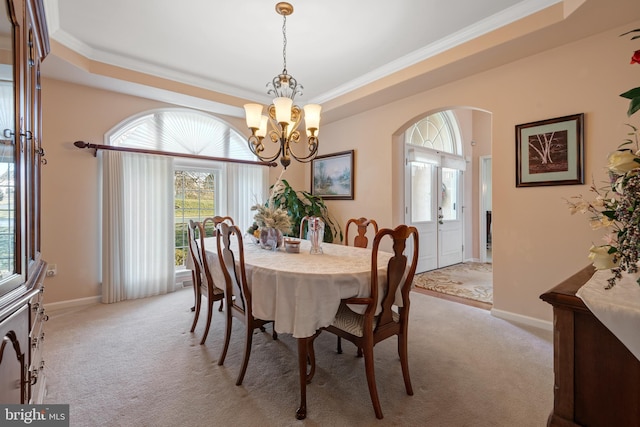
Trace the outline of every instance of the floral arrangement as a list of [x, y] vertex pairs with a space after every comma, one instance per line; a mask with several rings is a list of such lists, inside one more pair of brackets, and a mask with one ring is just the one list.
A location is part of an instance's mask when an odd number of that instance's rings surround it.
[[251, 207], [251, 211], [256, 211], [254, 218], [255, 224], [247, 231], [255, 236], [260, 229], [273, 228], [279, 230], [282, 234], [287, 235], [291, 233], [292, 222], [287, 210], [281, 207], [276, 207], [274, 203], [274, 198], [284, 187], [279, 176], [272, 189], [268, 202], [264, 204], [257, 203]]
[[[599, 246], [591, 245], [589, 257], [595, 268], [601, 270], [610, 269], [613, 275], [608, 281], [607, 289], [613, 287], [625, 271], [629, 273], [637, 273], [640, 250], [640, 148], [638, 138], [638, 129], [632, 125], [628, 125], [632, 130], [622, 144], [608, 156], [609, 183], [603, 188], [598, 188], [592, 185], [589, 190], [597, 195], [594, 200], [587, 200], [581, 196], [572, 197], [568, 202], [571, 213], [587, 213], [591, 215], [590, 223], [593, 229], [608, 228], [611, 232], [605, 236], [605, 244]], [[631, 101], [626, 115], [630, 116], [640, 109], [640, 86], [619, 95]], [[631, 64], [640, 64], [640, 49], [632, 54]], [[636, 29], [623, 34], [640, 33], [640, 29]], [[634, 35], [631, 40], [638, 39], [640, 35]], [[640, 286], [640, 277], [636, 280]]]

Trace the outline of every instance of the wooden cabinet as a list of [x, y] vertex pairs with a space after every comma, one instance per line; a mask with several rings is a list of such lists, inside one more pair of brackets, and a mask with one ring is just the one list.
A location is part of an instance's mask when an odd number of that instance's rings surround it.
[[640, 426], [640, 362], [619, 340], [613, 333], [602, 324], [575, 294], [580, 287], [590, 279], [595, 270], [590, 265], [541, 296], [544, 301], [552, 304], [554, 316], [554, 406], [548, 420], [548, 426], [633, 427]]
[[0, 0], [0, 102], [0, 337], [0, 403], [42, 403], [46, 386], [43, 354], [44, 328], [45, 321], [43, 283], [47, 263], [41, 258], [40, 227], [40, 191], [41, 169], [45, 161], [41, 138], [40, 65], [50, 50], [42, 0]]

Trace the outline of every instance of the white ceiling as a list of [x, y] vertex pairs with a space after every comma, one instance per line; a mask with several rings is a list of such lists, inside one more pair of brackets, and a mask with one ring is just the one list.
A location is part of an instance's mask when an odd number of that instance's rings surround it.
[[[51, 39], [93, 61], [113, 65], [247, 100], [267, 103], [266, 83], [282, 71], [282, 17], [275, 12], [276, 0], [180, 0], [46, 0], [45, 5]], [[379, 0], [291, 0], [295, 10], [287, 19], [287, 70], [305, 87], [299, 103], [327, 102], [505, 25], [519, 20], [563, 0], [398, 0], [394, 2]], [[89, 73], [58, 57], [54, 42], [52, 53], [43, 64], [43, 76], [119, 91], [232, 115], [243, 115], [238, 105], [228, 107], [194, 96], [185, 96]], [[618, 3], [640, 4], [638, 0], [613, 0]]]

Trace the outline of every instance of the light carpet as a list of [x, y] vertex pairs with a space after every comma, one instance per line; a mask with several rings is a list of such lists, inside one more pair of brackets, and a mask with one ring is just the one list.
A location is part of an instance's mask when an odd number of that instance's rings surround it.
[[344, 342], [344, 355], [335, 354], [336, 337], [325, 332], [315, 341], [317, 372], [308, 389], [308, 417], [303, 422], [294, 419], [299, 400], [296, 340], [282, 333], [278, 341], [272, 340], [269, 325], [266, 333], [256, 332], [251, 358], [243, 385], [235, 386], [243, 345], [242, 323], [234, 322], [232, 341], [224, 366], [218, 366], [217, 362], [223, 341], [224, 315], [216, 310], [206, 345], [199, 345], [204, 322], [200, 320], [195, 335], [189, 332], [193, 314], [189, 309], [193, 303], [192, 289], [183, 289], [172, 294], [111, 304], [101, 304], [51, 313], [46, 328], [45, 356], [49, 390], [44, 403], [70, 403], [70, 425], [79, 427], [136, 426], [368, 426], [520, 426], [544, 426], [553, 404], [553, 356], [551, 332], [508, 322], [490, 315], [488, 311], [416, 293], [411, 293], [409, 360], [414, 396], [408, 396], [404, 388], [395, 338], [385, 340], [375, 347], [376, 376], [384, 418], [377, 421], [370, 401], [362, 358], [355, 357], [356, 349]]
[[493, 300], [493, 276], [491, 263], [466, 262], [418, 274], [414, 278], [414, 285], [418, 287], [450, 295], [492, 304]]

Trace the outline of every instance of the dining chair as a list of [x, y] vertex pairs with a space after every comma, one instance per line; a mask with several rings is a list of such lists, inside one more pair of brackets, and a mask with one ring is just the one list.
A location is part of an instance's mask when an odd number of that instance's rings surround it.
[[[376, 385], [373, 348], [377, 343], [395, 335], [398, 340], [398, 351], [407, 395], [413, 395], [409, 372], [407, 351], [408, 333], [408, 322], [410, 303], [409, 295], [418, 259], [419, 241], [417, 229], [411, 226], [400, 225], [394, 229], [382, 228], [374, 237], [372, 249], [370, 291], [370, 297], [355, 297], [342, 300], [337, 313], [331, 325], [322, 329], [352, 342], [363, 351], [366, 376], [372, 403], [377, 419], [383, 418]], [[392, 240], [393, 253], [387, 264], [386, 287], [381, 293], [379, 289], [378, 274], [378, 254], [381, 243]], [[359, 314], [349, 308], [348, 303], [364, 307], [364, 314]], [[397, 304], [399, 291], [402, 304]], [[411, 237], [410, 251], [407, 244]]]
[[[368, 247], [369, 240], [366, 236], [366, 234], [371, 225], [374, 236], [379, 230], [378, 225], [376, 221], [372, 219], [368, 219], [364, 217], [356, 218], [352, 218], [347, 221], [345, 228], [345, 245], [350, 245], [349, 236], [349, 229], [352, 224], [355, 226], [358, 233], [354, 239], [353, 244], [354, 247], [359, 247], [364, 248]], [[337, 351], [340, 355], [342, 352], [342, 346], [341, 339], [338, 335], [337, 342]], [[358, 357], [362, 357], [362, 349], [358, 347], [357, 354]]]
[[[255, 318], [252, 311], [252, 298], [251, 291], [248, 286], [245, 265], [243, 240], [241, 230], [236, 226], [221, 222], [218, 226], [218, 233], [216, 234], [218, 261], [225, 279], [225, 297], [227, 309], [227, 322], [225, 342], [222, 354], [217, 364], [222, 365], [225, 359], [229, 344], [233, 316], [243, 321], [245, 325], [245, 344], [242, 365], [235, 385], [241, 385], [248, 365], [252, 345], [253, 331], [257, 328], [265, 332], [264, 325], [274, 321]], [[272, 335], [274, 340], [278, 339], [274, 328]]]
[[205, 329], [200, 344], [204, 344], [209, 331], [212, 317], [213, 305], [215, 301], [223, 302], [224, 296], [224, 290], [215, 285], [209, 267], [205, 251], [205, 231], [203, 223], [190, 220], [188, 230], [189, 250], [193, 266], [192, 273], [192, 277], [195, 295], [195, 313], [193, 323], [190, 332], [194, 332], [196, 325], [198, 321], [202, 303], [203, 295], [207, 300], [207, 319]]
[[356, 218], [352, 218], [347, 221], [345, 228], [345, 245], [350, 245], [349, 236], [349, 229], [352, 224], [357, 227], [357, 234], [353, 242], [353, 246], [357, 247], [366, 248], [368, 245], [368, 239], [366, 236], [366, 234], [370, 225], [373, 227], [373, 234], [375, 235], [379, 230], [378, 225], [376, 221], [372, 219], [368, 219], [364, 217]]
[[233, 218], [229, 216], [215, 216], [211, 217], [203, 218], [202, 223], [205, 230], [206, 237], [211, 237], [215, 236], [215, 233], [217, 225], [222, 222], [225, 222], [230, 225], [235, 225]]
[[[217, 225], [222, 222], [225, 222], [231, 225], [235, 225], [233, 218], [229, 216], [215, 216], [213, 217], [208, 217], [203, 219], [202, 223], [205, 233], [205, 237], [214, 237], [215, 235]], [[218, 311], [222, 311], [224, 304], [224, 298], [220, 303]]]

